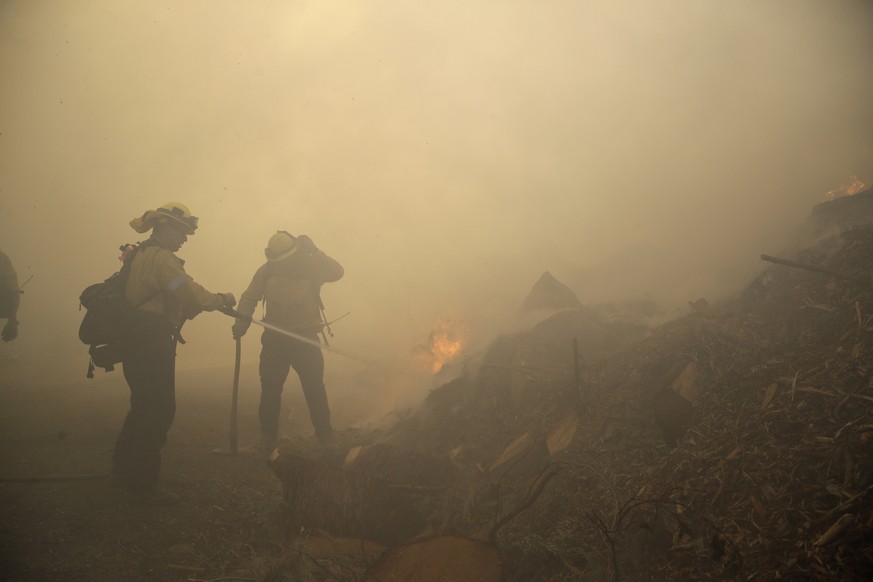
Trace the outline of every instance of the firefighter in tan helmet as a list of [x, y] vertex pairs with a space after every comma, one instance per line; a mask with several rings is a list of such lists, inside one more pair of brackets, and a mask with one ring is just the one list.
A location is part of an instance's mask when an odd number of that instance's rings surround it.
[[[238, 312], [250, 317], [259, 301], [264, 300], [266, 304], [265, 322], [310, 339], [309, 343], [268, 330], [263, 331], [259, 370], [262, 390], [259, 407], [259, 416], [262, 438], [258, 445], [259, 450], [272, 450], [277, 440], [283, 386], [291, 368], [298, 374], [316, 437], [321, 442], [329, 442], [333, 437], [328, 401], [324, 383], [324, 358], [318, 343], [318, 334], [324, 326], [320, 294], [321, 286], [325, 283], [338, 281], [344, 274], [344, 268], [318, 248], [307, 235], [294, 236], [283, 230], [272, 235], [264, 252], [267, 260], [255, 273], [250, 284], [241, 297]], [[250, 319], [238, 319], [232, 327], [233, 338], [241, 338], [249, 327]]]
[[235, 305], [235, 297], [229, 293], [211, 293], [186, 274], [183, 261], [174, 254], [196, 230], [199, 221], [186, 206], [177, 202], [170, 202], [130, 221], [130, 226], [138, 233], [152, 232], [149, 239], [132, 248], [128, 257], [130, 268], [125, 288], [125, 299], [134, 310], [121, 340], [123, 373], [131, 392], [131, 405], [116, 443], [112, 467], [113, 481], [131, 492], [140, 500], [152, 503], [170, 503], [176, 496], [156, 487], [161, 460], [160, 454], [175, 415], [175, 352], [182, 323], [202, 312]]

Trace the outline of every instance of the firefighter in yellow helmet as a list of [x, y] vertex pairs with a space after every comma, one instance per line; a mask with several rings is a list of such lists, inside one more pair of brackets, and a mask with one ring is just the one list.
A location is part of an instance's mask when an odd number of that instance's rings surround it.
[[8, 320], [0, 333], [0, 338], [6, 342], [15, 340], [18, 335], [18, 321], [17, 316], [20, 300], [20, 291], [16, 272], [8, 256], [0, 249], [0, 317]]
[[[323, 380], [324, 368], [323, 354], [317, 344], [319, 332], [323, 326], [320, 292], [323, 283], [338, 281], [344, 274], [344, 269], [339, 263], [317, 248], [307, 235], [294, 236], [284, 231], [279, 231], [270, 238], [265, 253], [267, 261], [255, 273], [250, 284], [241, 297], [238, 312], [250, 317], [259, 301], [265, 300], [266, 310], [264, 321], [313, 340], [311, 344], [267, 330], [262, 333], [259, 370], [262, 389], [259, 408], [259, 416], [262, 438], [257, 447], [261, 450], [272, 450], [277, 440], [283, 386], [291, 368], [298, 374], [317, 439], [321, 442], [330, 441], [333, 437], [328, 400]], [[246, 332], [251, 320], [237, 319], [232, 328], [233, 338], [241, 338]]]
[[150, 503], [167, 503], [175, 501], [174, 495], [157, 488], [158, 475], [161, 462], [160, 453], [175, 415], [175, 352], [182, 323], [202, 312], [235, 305], [235, 299], [231, 293], [212, 293], [193, 281], [184, 269], [184, 262], [174, 254], [196, 230], [198, 221], [182, 203], [170, 202], [131, 221], [130, 226], [138, 233], [151, 232], [150, 238], [131, 250], [129, 273], [125, 289], [126, 302], [135, 308], [121, 340], [123, 373], [131, 392], [130, 408], [115, 446], [112, 469], [113, 481], [136, 496], [139, 500]]

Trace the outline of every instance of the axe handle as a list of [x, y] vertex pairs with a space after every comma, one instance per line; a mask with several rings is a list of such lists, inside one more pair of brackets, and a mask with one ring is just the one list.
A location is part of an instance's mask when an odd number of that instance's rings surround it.
[[241, 338], [236, 338], [235, 343], [235, 361], [232, 396], [230, 424], [230, 454], [237, 454], [237, 409], [240, 371], [241, 363]]
[[218, 308], [217, 311], [234, 318], [241, 319], [247, 321], [252, 321], [252, 316], [247, 316], [232, 308], [233, 307], [223, 306], [225, 307]]

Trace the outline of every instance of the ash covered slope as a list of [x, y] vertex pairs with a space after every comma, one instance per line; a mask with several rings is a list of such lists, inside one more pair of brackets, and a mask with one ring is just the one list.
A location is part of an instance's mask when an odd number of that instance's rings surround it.
[[[757, 578], [862, 579], [873, 575], [868, 557], [873, 549], [873, 459], [868, 451], [873, 440], [873, 354], [873, 226], [857, 226], [825, 238], [790, 259], [844, 274], [846, 278], [780, 265], [772, 265], [735, 300], [661, 326], [643, 339], [598, 321], [585, 311], [565, 311], [529, 332], [497, 340], [476, 370], [434, 391], [419, 412], [387, 433], [382, 442], [452, 462], [465, 477], [470, 494], [462, 517], [447, 520], [457, 532], [481, 536], [490, 530], [506, 560], [509, 580], [545, 580], [565, 574], [591, 579], [689, 579]], [[600, 358], [588, 357], [577, 379], [566, 339], [572, 335], [588, 348], [600, 347]], [[500, 522], [513, 508], [528, 507], [507, 523]]]

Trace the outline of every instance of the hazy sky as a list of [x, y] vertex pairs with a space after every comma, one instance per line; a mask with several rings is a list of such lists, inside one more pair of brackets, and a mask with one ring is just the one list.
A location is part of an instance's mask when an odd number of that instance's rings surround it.
[[[777, 253], [791, 228], [852, 174], [869, 184], [873, 173], [873, 3], [849, 0], [493, 1], [234, 1], [0, 0], [0, 245], [15, 262], [21, 282], [33, 275], [22, 301], [19, 349], [78, 350], [78, 292], [118, 269], [117, 246], [141, 239], [127, 221], [172, 199], [184, 203], [202, 220], [200, 229], [179, 252], [193, 278], [212, 291], [242, 292], [262, 259], [266, 241], [278, 228], [306, 234], [347, 268], [345, 278], [323, 290], [329, 318], [352, 312], [335, 327], [335, 345], [369, 358], [401, 358], [444, 317], [465, 319], [481, 344], [509, 325], [529, 288], [546, 269], [588, 303], [649, 297], [673, 309], [699, 297], [716, 298], [741, 289], [761, 266], [758, 256]], [[227, 317], [207, 313], [190, 323], [179, 366], [228, 364], [233, 352]], [[257, 354], [256, 335], [249, 334], [245, 353]]]

